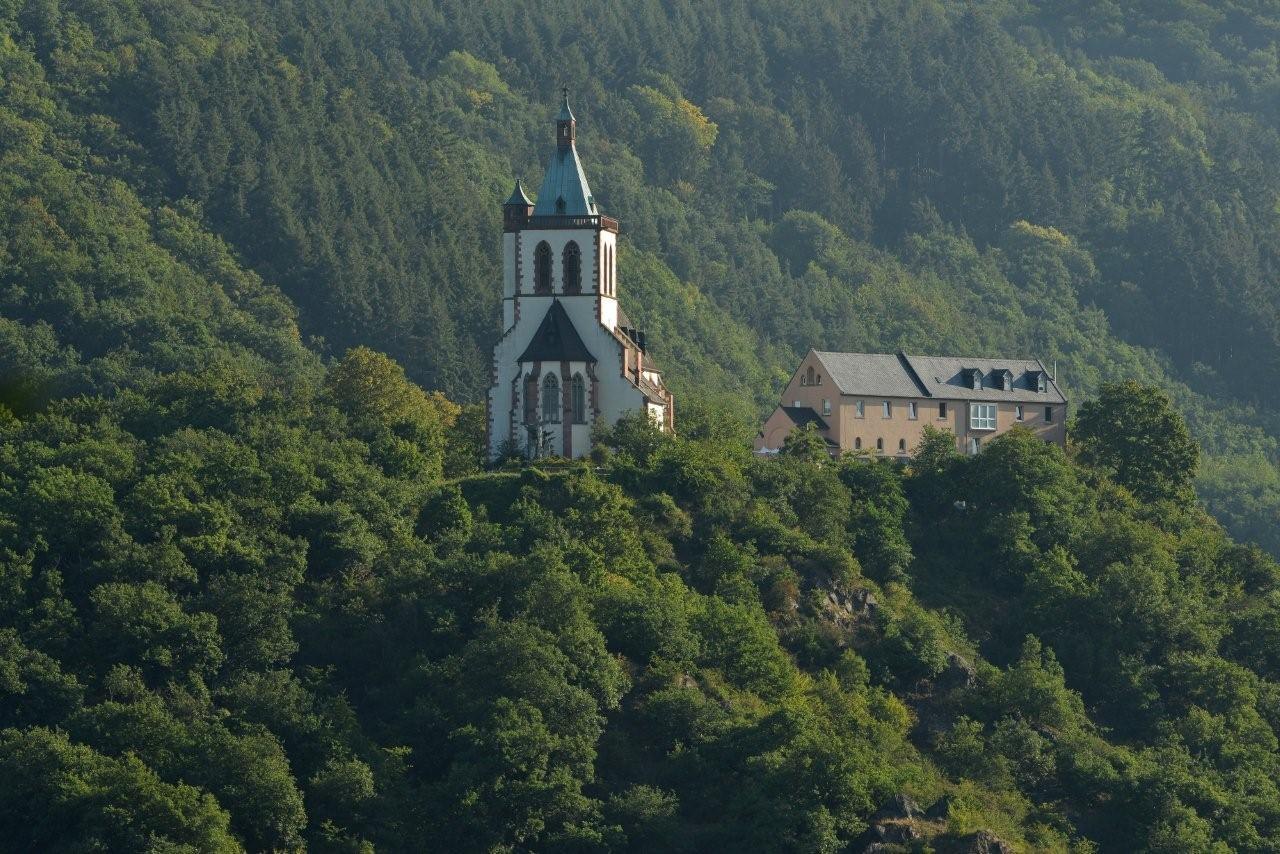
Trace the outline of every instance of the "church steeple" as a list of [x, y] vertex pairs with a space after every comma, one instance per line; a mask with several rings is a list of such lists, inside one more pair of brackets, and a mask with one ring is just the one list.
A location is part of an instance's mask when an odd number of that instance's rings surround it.
[[568, 91], [565, 87], [562, 91], [562, 105], [556, 120], [556, 150], [553, 154], [538, 195], [534, 211], [534, 216], [595, 216], [599, 213], [585, 176], [576, 148], [576, 121], [568, 102]]
[[562, 103], [560, 112], [556, 120], [557, 145], [559, 149], [567, 149], [576, 145], [576, 120], [570, 108], [568, 100], [568, 87], [562, 87]]

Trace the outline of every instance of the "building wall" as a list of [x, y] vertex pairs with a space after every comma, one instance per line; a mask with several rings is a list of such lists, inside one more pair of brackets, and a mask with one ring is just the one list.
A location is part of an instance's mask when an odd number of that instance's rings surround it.
[[[644, 395], [624, 375], [623, 346], [614, 335], [617, 319], [616, 280], [616, 235], [605, 229], [534, 229], [504, 234], [504, 334], [495, 347], [491, 386], [488, 395], [490, 456], [495, 456], [512, 436], [524, 448], [527, 435], [524, 423], [524, 377], [533, 366], [517, 364], [553, 302], [558, 299], [590, 352], [598, 361], [590, 367], [591, 380], [588, 384], [588, 423], [584, 425], [550, 424], [545, 426], [552, 433], [554, 453], [562, 453], [564, 433], [570, 431], [571, 456], [582, 456], [590, 450], [590, 426], [598, 416], [611, 424], [626, 413], [646, 408]], [[582, 294], [563, 294], [562, 251], [571, 239], [579, 244], [582, 262]], [[534, 295], [534, 250], [544, 239], [552, 251], [552, 295]], [[538, 365], [540, 371], [560, 370], [560, 363]], [[575, 370], [589, 370], [585, 363], [573, 363]], [[601, 293], [597, 287], [609, 288], [610, 294]], [[662, 410], [664, 420], [670, 417]]]
[[[844, 451], [857, 450], [861, 438], [861, 450], [876, 452], [878, 439], [883, 439], [885, 456], [899, 456], [899, 442], [904, 442], [908, 453], [918, 445], [926, 425], [951, 431], [956, 437], [956, 449], [966, 453], [973, 437], [983, 444], [1020, 424], [1047, 441], [1065, 444], [1067, 407], [1063, 404], [1023, 403], [1024, 419], [1020, 423], [1016, 417], [1017, 403], [990, 401], [997, 406], [997, 427], [995, 431], [970, 429], [969, 401], [945, 399], [948, 411], [945, 419], [938, 416], [940, 398], [873, 397], [841, 394], [815, 354], [809, 353], [782, 392], [781, 405], [807, 407], [822, 416], [829, 426], [827, 436]], [[791, 422], [784, 414], [776, 411], [766, 422], [756, 443], [759, 448], [778, 449], [791, 429]], [[816, 384], [808, 386], [803, 382], [809, 367], [814, 367]], [[1054, 422], [1045, 423], [1044, 412], [1046, 404], [1054, 407]], [[908, 402], [917, 403], [918, 418], [912, 421], [908, 416]], [[882, 417], [882, 404], [886, 399], [891, 403], [891, 418]], [[858, 400], [863, 401], [865, 417], [858, 418], [856, 412]], [[831, 415], [824, 414], [823, 400], [831, 403]]]
[[[806, 356], [782, 393], [780, 404], [787, 406], [797, 405], [811, 408], [827, 422], [830, 427], [828, 437], [834, 441], [839, 442], [839, 417], [838, 410], [841, 396], [839, 389], [825, 374], [825, 370], [814, 354], [810, 353]], [[816, 375], [821, 377], [820, 383], [812, 386], [805, 385], [802, 381], [809, 367], [814, 367]], [[822, 400], [830, 401], [832, 414], [828, 416], [824, 414]]]
[[518, 232], [520, 253], [519, 261], [520, 271], [519, 292], [523, 295], [534, 294], [534, 254], [539, 243], [546, 242], [551, 250], [552, 261], [551, 274], [552, 291], [556, 296], [563, 293], [562, 270], [562, 257], [565, 246], [571, 241], [576, 242], [580, 251], [582, 288], [584, 293], [593, 291], [598, 260], [595, 249], [597, 230], [588, 228], [584, 229], [529, 229]]

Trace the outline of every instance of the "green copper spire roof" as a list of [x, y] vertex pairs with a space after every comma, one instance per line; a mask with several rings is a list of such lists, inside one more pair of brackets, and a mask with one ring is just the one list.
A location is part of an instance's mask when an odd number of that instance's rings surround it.
[[575, 121], [575, 118], [570, 108], [568, 100], [568, 87], [562, 87], [562, 101], [561, 110], [557, 118], [557, 122], [566, 121]]
[[528, 197], [523, 188], [521, 180], [518, 178], [512, 193], [509, 199], [504, 204], [510, 206], [520, 206], [525, 207], [534, 205]]
[[567, 90], [564, 90], [561, 111], [556, 121], [557, 133], [557, 147], [552, 157], [539, 192], [534, 211], [534, 216], [593, 216], [599, 214], [575, 148], [576, 121], [568, 104]]

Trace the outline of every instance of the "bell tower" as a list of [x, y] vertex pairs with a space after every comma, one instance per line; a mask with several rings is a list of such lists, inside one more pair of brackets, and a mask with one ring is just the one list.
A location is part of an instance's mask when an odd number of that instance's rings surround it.
[[592, 426], [601, 420], [611, 424], [628, 411], [643, 410], [666, 430], [672, 427], [672, 399], [646, 352], [645, 335], [632, 327], [618, 307], [616, 278], [617, 220], [602, 214], [590, 189], [577, 149], [577, 123], [564, 88], [555, 122], [555, 147], [535, 200], [531, 201], [519, 179], [503, 206], [503, 333], [496, 346], [489, 397], [489, 448], [494, 459], [517, 449], [525, 455], [581, 456], [590, 449]]

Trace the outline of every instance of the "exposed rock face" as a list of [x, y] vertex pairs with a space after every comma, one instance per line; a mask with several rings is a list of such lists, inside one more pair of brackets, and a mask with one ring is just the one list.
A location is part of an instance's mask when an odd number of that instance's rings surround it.
[[914, 800], [904, 794], [898, 794], [883, 804], [871, 819], [871, 826], [855, 841], [852, 850], [869, 854], [894, 850], [901, 850], [896, 847], [906, 845], [922, 838], [922, 834], [912, 821], [921, 815], [920, 807]]
[[873, 823], [888, 819], [911, 819], [922, 815], [919, 805], [910, 797], [900, 793], [889, 800], [875, 813], [871, 819]]
[[989, 831], [982, 830], [961, 839], [959, 846], [953, 850], [959, 854], [1015, 854], [1013, 847]]
[[896, 846], [903, 846], [922, 838], [921, 831], [909, 822], [886, 821], [874, 824], [855, 841], [852, 850], [868, 854], [893, 850], [901, 850]]
[[964, 658], [955, 652], [950, 652], [947, 656], [947, 666], [937, 678], [936, 684], [939, 689], [946, 691], [970, 687], [974, 680], [976, 673], [974, 666]]
[[873, 619], [879, 611], [880, 607], [873, 593], [865, 588], [849, 589], [838, 587], [827, 591], [822, 607], [828, 620], [835, 626], [844, 631], [850, 631], [856, 628], [859, 623], [865, 623]]
[[944, 820], [949, 817], [951, 811], [952, 799], [950, 795], [944, 795], [924, 812], [924, 818], [931, 820]]

